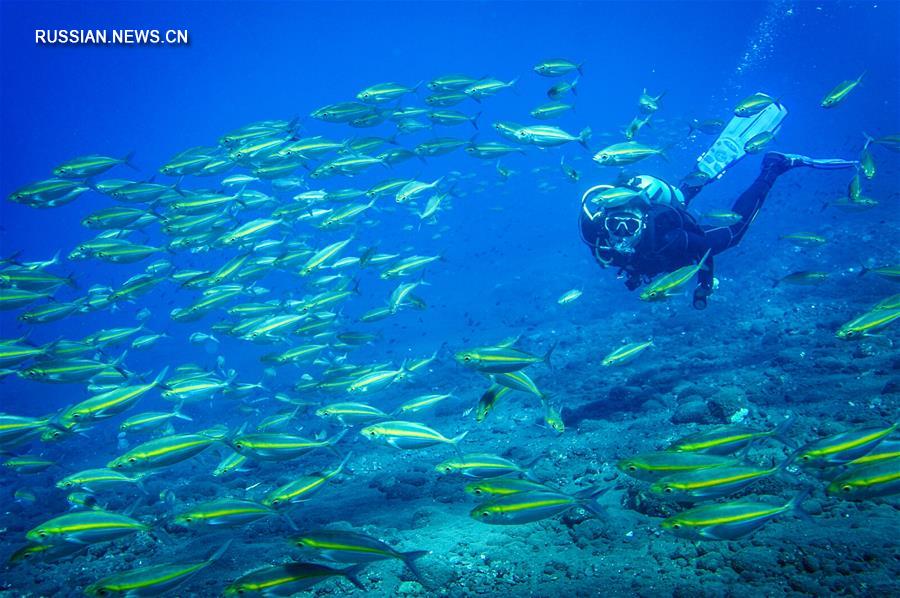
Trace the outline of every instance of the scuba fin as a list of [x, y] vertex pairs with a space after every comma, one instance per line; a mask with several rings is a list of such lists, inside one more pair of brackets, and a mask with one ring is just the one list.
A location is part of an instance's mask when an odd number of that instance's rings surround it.
[[859, 162], [854, 160], [834, 159], [830, 158], [826, 159], [818, 159], [796, 154], [780, 154], [790, 161], [792, 167], [803, 166], [817, 169], [832, 170], [854, 168], [859, 166]]
[[711, 147], [698, 158], [697, 170], [705, 174], [709, 182], [722, 176], [726, 170], [741, 159], [747, 154], [745, 147], [748, 141], [764, 133], [774, 134], [779, 128], [788, 111], [784, 106], [776, 102], [771, 104], [754, 116], [748, 117], [735, 116], [726, 126]]

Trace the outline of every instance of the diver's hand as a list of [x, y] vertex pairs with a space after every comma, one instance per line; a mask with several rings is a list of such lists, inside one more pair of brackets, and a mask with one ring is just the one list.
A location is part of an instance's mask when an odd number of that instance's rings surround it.
[[693, 298], [693, 306], [695, 309], [702, 310], [707, 307], [707, 298], [712, 292], [711, 288], [701, 284], [695, 288]]

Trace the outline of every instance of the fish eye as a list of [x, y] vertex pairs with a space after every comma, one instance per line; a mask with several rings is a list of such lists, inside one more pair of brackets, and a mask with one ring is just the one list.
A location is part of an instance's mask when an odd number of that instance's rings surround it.
[[851, 490], [851, 486], [847, 485], [845, 485], [841, 487], [841, 491], [846, 492], [850, 492]]
[[46, 538], [47, 537], [47, 533], [43, 531], [41, 531], [37, 534], [42, 538]]
[[665, 487], [664, 489], [664, 493], [669, 494], [671, 494], [673, 491], [674, 490], [670, 487]]
[[628, 470], [633, 472], [637, 470], [636, 466], [632, 465], [629, 465], [627, 468]]
[[487, 511], [483, 511], [480, 513], [481, 517], [485, 518], [489, 516], [489, 514]]
[[674, 529], [679, 529], [681, 528], [681, 524], [676, 523], [672, 525], [673, 530]]
[[810, 460], [810, 456], [808, 455], [803, 455], [801, 458], [802, 461], [807, 462]]
[[80, 419], [81, 415], [82, 414], [76, 413], [71, 416], [75, 419]]
[[127, 460], [131, 463], [136, 463], [137, 461], [137, 459], [133, 457], [132, 457]]
[[97, 594], [103, 596], [104, 596], [108, 593], [107, 592], [106, 590], [101, 588], [97, 590]]

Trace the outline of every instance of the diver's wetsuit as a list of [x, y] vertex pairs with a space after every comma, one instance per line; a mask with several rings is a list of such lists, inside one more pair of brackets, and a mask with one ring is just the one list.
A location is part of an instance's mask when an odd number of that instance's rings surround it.
[[[764, 159], [760, 174], [753, 183], [734, 203], [732, 210], [743, 217], [740, 221], [729, 226], [702, 226], [683, 208], [662, 204], [652, 204], [647, 212], [646, 227], [632, 254], [623, 254], [610, 248], [609, 236], [602, 218], [592, 220], [581, 218], [582, 237], [592, 248], [592, 252], [601, 264], [617, 266], [627, 275], [626, 286], [632, 291], [659, 274], [673, 271], [684, 266], [697, 263], [708, 250], [710, 254], [698, 275], [699, 286], [695, 292], [694, 307], [705, 308], [705, 299], [712, 292], [713, 278], [713, 256], [738, 244], [761, 208], [777, 177], [791, 167], [790, 161], [771, 154]], [[685, 199], [685, 208], [702, 188], [682, 185], [681, 190]]]

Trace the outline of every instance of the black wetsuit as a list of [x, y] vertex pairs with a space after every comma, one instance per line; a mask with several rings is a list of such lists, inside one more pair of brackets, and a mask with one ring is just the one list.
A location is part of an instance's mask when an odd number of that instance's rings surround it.
[[603, 266], [617, 266], [627, 276], [625, 284], [632, 291], [661, 273], [671, 272], [684, 266], [698, 263], [706, 252], [710, 254], [698, 275], [698, 285], [694, 297], [694, 306], [701, 310], [706, 304], [706, 297], [712, 292], [713, 278], [713, 256], [738, 244], [761, 208], [768, 193], [778, 176], [788, 168], [781, 160], [766, 157], [757, 180], [733, 203], [732, 211], [742, 216], [740, 222], [727, 226], [701, 226], [685, 209], [702, 188], [684, 185], [680, 188], [685, 197], [685, 208], [653, 203], [647, 211], [646, 227], [632, 254], [623, 254], [612, 249], [603, 218], [591, 220], [582, 215], [580, 224], [583, 239], [590, 245], [593, 254]]

